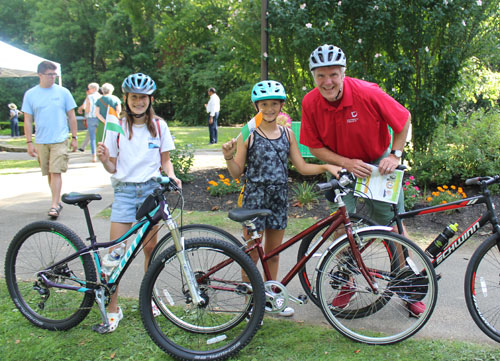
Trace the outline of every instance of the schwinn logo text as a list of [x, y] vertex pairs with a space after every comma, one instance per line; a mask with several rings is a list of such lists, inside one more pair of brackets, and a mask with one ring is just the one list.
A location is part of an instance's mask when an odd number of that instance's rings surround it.
[[479, 221], [477, 221], [452, 244], [446, 249], [444, 251], [437, 259], [436, 263], [436, 267], [438, 265], [447, 258], [457, 249], [469, 238], [477, 231], [480, 227]]

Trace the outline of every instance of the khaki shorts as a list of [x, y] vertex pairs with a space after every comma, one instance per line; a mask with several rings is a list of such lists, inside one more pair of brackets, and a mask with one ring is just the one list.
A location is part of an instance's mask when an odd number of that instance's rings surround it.
[[36, 147], [38, 155], [38, 159], [41, 169], [43, 176], [48, 175], [50, 173], [63, 173], [67, 172], [69, 155], [68, 154], [68, 140], [60, 143], [48, 144], [36, 144]]

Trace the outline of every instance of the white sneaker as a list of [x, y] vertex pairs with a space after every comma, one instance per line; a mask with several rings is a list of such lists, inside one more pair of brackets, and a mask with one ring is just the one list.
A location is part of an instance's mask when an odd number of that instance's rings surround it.
[[286, 317], [290, 317], [294, 315], [294, 309], [290, 307], [287, 306], [286, 308], [279, 313], [278, 314], [279, 316]]

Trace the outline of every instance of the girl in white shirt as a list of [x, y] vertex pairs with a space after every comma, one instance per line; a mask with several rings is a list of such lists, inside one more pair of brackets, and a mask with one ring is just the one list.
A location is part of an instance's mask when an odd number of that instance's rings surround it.
[[[127, 76], [122, 85], [126, 113], [121, 122], [125, 135], [108, 131], [104, 143], [99, 143], [97, 151], [98, 156], [104, 167], [111, 175], [112, 183], [114, 190], [114, 201], [112, 206], [110, 239], [114, 240], [126, 233], [135, 221], [136, 212], [145, 199], [149, 195], [159, 186], [155, 179], [161, 175], [160, 166], [169, 178], [181, 187], [181, 182], [175, 175], [169, 152], [175, 148], [168, 126], [164, 120], [156, 116], [152, 107], [153, 99], [152, 93], [157, 89], [155, 83], [148, 75], [138, 73]], [[108, 308], [109, 332], [114, 331], [123, 317], [122, 309], [117, 305], [118, 289], [112, 296]], [[145, 241], [144, 248], [146, 270], [152, 252], [157, 242], [156, 232], [153, 230], [149, 239]]]

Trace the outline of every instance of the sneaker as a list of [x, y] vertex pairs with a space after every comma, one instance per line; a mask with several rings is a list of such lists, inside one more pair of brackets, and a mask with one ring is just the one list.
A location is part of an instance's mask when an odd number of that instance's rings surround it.
[[286, 308], [279, 313], [278, 314], [279, 316], [286, 317], [290, 317], [294, 315], [294, 309], [290, 307], [287, 306]]
[[83, 148], [79, 148], [77, 149], [81, 152], [84, 152], [84, 149]]
[[355, 294], [356, 287], [354, 287], [348, 284], [344, 284], [341, 288], [341, 290], [333, 300], [331, 304], [334, 307], [342, 309], [348, 306], [351, 300], [351, 299]]
[[426, 308], [426, 305], [422, 302], [420, 301], [412, 303], [408, 302], [406, 305], [409, 311], [411, 317], [416, 317], [418, 318], [421, 314], [425, 312]]

